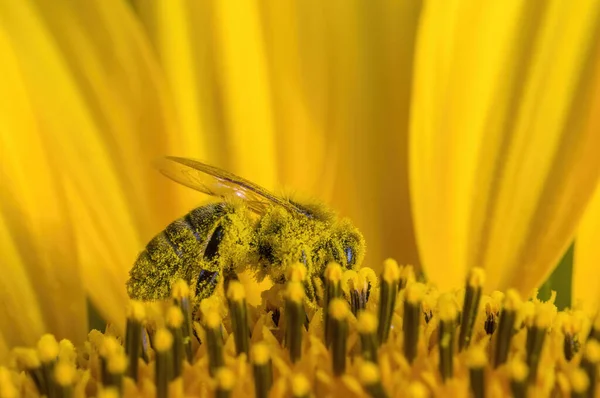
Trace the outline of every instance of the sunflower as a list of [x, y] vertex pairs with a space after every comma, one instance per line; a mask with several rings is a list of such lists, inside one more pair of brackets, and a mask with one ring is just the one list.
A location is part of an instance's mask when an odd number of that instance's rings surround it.
[[[439, 352], [440, 370], [424, 359], [423, 341], [450, 333], [458, 319], [471, 322], [483, 336], [487, 320], [500, 328], [500, 308], [514, 308], [532, 339], [556, 328], [549, 341], [582, 335], [586, 329], [576, 325], [584, 308], [588, 325], [597, 303], [597, 290], [589, 279], [600, 256], [594, 241], [597, 232], [600, 131], [599, 2], [591, 1], [568, 5], [558, 1], [482, 5], [474, 1], [377, 3], [372, 5], [310, 2], [173, 2], [98, 0], [82, 3], [39, 0], [0, 4], [0, 67], [5, 75], [0, 109], [1, 171], [0, 243], [3, 255], [0, 360], [6, 360], [11, 347], [34, 344], [44, 332], [72, 341], [101, 363], [103, 344], [86, 335], [86, 296], [114, 327], [113, 333], [123, 335], [137, 312], [125, 313], [129, 303], [124, 287], [130, 265], [146, 242], [167, 224], [199, 204], [197, 195], [163, 180], [149, 165], [154, 158], [167, 154], [197, 158], [240, 174], [272, 190], [284, 184], [323, 200], [354, 220], [367, 239], [369, 250], [365, 263], [383, 273], [365, 308], [377, 312], [383, 335], [415, 305], [431, 318], [412, 321], [420, 328], [412, 335], [419, 353], [400, 352], [403, 360], [414, 355], [424, 379], [405, 387], [417, 395], [436, 384], [430, 378], [452, 379], [453, 348]], [[573, 299], [585, 301], [560, 317], [538, 300], [522, 306], [516, 297], [531, 298], [575, 238]], [[392, 389], [385, 361], [374, 368], [365, 361], [353, 361], [343, 388], [378, 394]], [[334, 315], [332, 325], [356, 340], [363, 337], [353, 322], [359, 314], [326, 299], [321, 305]], [[414, 266], [429, 282], [401, 284], [397, 272], [378, 265], [387, 255]], [[212, 376], [206, 388], [231, 391], [231, 366], [222, 369], [198, 360]], [[459, 374], [489, 367], [478, 345], [460, 360]], [[174, 327], [155, 342], [150, 363], [179, 345]], [[521, 363], [518, 354], [506, 369], [518, 387], [539, 351]], [[253, 287], [245, 286], [255, 325], [269, 322]], [[306, 337], [324, 355], [336, 356], [334, 348], [315, 342], [327, 326], [314, 325]], [[51, 349], [47, 358], [74, 354], [47, 335], [39, 346]], [[589, 380], [584, 365], [557, 373], [557, 380]], [[277, 352], [261, 356], [259, 347], [253, 366], [278, 366]], [[578, 363], [594, 362], [594, 343], [577, 353]], [[281, 382], [302, 390], [306, 380], [291, 374]], [[142, 319], [159, 324], [171, 322], [167, 312]], [[207, 339], [210, 332], [209, 312], [197, 330]], [[344, 367], [340, 363], [321, 376], [321, 382]], [[273, 305], [282, 309], [295, 300], [283, 298]], [[66, 380], [74, 381], [73, 368], [65, 365]], [[562, 360], [543, 355], [542, 366]], [[467, 301], [474, 309], [471, 318], [464, 318]], [[241, 370], [246, 362], [228, 356]], [[228, 306], [221, 304], [219, 316], [226, 315]], [[116, 375], [125, 372], [116, 359]], [[271, 344], [284, 338], [274, 334]], [[389, 357], [400, 353], [391, 347]]]

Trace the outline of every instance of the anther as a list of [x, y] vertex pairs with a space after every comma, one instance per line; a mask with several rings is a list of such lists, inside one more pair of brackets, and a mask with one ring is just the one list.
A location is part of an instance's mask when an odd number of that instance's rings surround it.
[[404, 339], [403, 344], [404, 354], [408, 362], [412, 364], [417, 354], [417, 350], [419, 341], [419, 329], [420, 323], [421, 305], [425, 292], [426, 286], [420, 283], [411, 283], [405, 290], [403, 325], [403, 331]]
[[247, 305], [245, 291], [243, 285], [238, 281], [231, 281], [228, 288], [227, 295], [230, 313], [230, 315], [236, 348], [237, 355], [244, 353], [247, 357], [249, 354], [249, 335], [250, 335], [248, 323]]
[[445, 381], [453, 377], [453, 359], [455, 335], [455, 329], [458, 315], [456, 306], [453, 297], [449, 294], [445, 294], [440, 297], [438, 303], [438, 309], [440, 320], [438, 327], [439, 342], [439, 369], [443, 380]]
[[217, 372], [215, 376], [217, 384], [216, 392], [215, 394], [216, 398], [228, 398], [231, 396], [233, 389], [235, 385], [235, 376], [234, 372], [227, 368], [220, 368]]
[[470, 389], [474, 398], [483, 398], [485, 395], [484, 370], [487, 364], [487, 357], [485, 352], [481, 347], [473, 346], [467, 351], [467, 363], [469, 370], [469, 375]]
[[128, 363], [128, 359], [124, 352], [120, 350], [117, 352], [112, 354], [107, 358], [106, 375], [106, 382], [102, 383], [107, 386], [115, 387], [118, 391], [122, 391], [122, 385], [124, 376], [127, 369]]
[[37, 347], [38, 356], [41, 362], [41, 371], [45, 385], [45, 389], [48, 397], [52, 398], [56, 396], [57, 387], [54, 380], [54, 369], [59, 352], [59, 345], [54, 336], [50, 334], [44, 334], [38, 342]]
[[48, 395], [46, 384], [42, 370], [39, 356], [36, 350], [31, 348], [15, 348], [12, 352], [18, 369], [29, 375], [33, 381], [38, 391], [39, 395]]
[[115, 355], [120, 352], [122, 348], [117, 339], [113, 336], [103, 336], [101, 343], [98, 350], [100, 361], [100, 379], [103, 384], [109, 384], [108, 362], [109, 358]]
[[185, 355], [184, 338], [184, 317], [179, 306], [172, 306], [167, 310], [166, 317], [166, 324], [173, 337], [172, 356], [173, 354], [173, 377], [176, 378], [182, 375], [183, 363], [186, 359]]
[[586, 371], [579, 368], [575, 368], [571, 373], [569, 378], [571, 385], [571, 398], [584, 398], [593, 397], [593, 395], [590, 391], [590, 380], [588, 375]]
[[142, 329], [144, 320], [146, 315], [144, 306], [141, 302], [131, 301], [127, 318], [125, 340], [125, 353], [129, 359], [128, 376], [137, 382], [138, 378], [138, 365], [142, 350]]
[[267, 398], [273, 382], [272, 365], [270, 350], [268, 346], [264, 343], [257, 343], [252, 348], [252, 353], [253, 371], [255, 386], [255, 394], [256, 398]]
[[459, 338], [459, 351], [461, 351], [469, 346], [471, 340], [473, 328], [479, 309], [479, 305], [482, 293], [482, 289], [485, 279], [485, 271], [481, 268], [475, 267], [471, 269], [467, 279], [465, 295], [463, 305]]
[[536, 379], [540, 359], [548, 328], [550, 327], [552, 320], [552, 312], [553, 304], [545, 303], [539, 306], [532, 325], [528, 327], [527, 333], [526, 352], [527, 355], [526, 360], [529, 371], [529, 381], [533, 383]]
[[502, 311], [500, 317], [497, 332], [494, 334], [493, 345], [494, 352], [493, 359], [494, 368], [506, 362], [510, 348], [517, 312], [521, 305], [521, 299], [519, 293], [513, 289], [509, 289], [506, 294]]
[[589, 382], [589, 386], [587, 390], [587, 397], [595, 397], [598, 383], [598, 366], [600, 363], [600, 342], [594, 339], [590, 339], [585, 345], [582, 360], [580, 365], [582, 370], [584, 370], [587, 375]]
[[392, 318], [394, 312], [399, 285], [400, 271], [398, 265], [394, 259], [387, 259], [384, 262], [380, 285], [379, 319], [378, 332], [378, 341], [382, 344], [386, 342], [389, 336]]
[[169, 384], [173, 378], [173, 362], [172, 353], [173, 337], [170, 331], [164, 327], [157, 330], [154, 336], [154, 348], [156, 353], [155, 364], [155, 383], [158, 398], [168, 398]]
[[300, 373], [292, 374], [290, 382], [292, 393], [293, 398], [310, 398], [311, 387], [310, 383], [306, 376]]
[[340, 298], [336, 298], [330, 302], [329, 308], [330, 320], [330, 330], [335, 338], [332, 342], [332, 360], [333, 372], [337, 377], [345, 372], [346, 364], [346, 352], [348, 332], [348, 323], [347, 319], [350, 312], [346, 301]]
[[510, 377], [510, 387], [514, 398], [525, 398], [527, 394], [527, 382], [529, 370], [526, 364], [522, 361], [518, 359], [514, 359], [508, 363], [508, 369]]
[[323, 310], [324, 314], [325, 343], [328, 348], [330, 347], [333, 336], [331, 334], [329, 327], [330, 324], [329, 319], [329, 303], [335, 299], [342, 296], [341, 282], [342, 276], [342, 269], [340, 265], [332, 262], [327, 267], [325, 271], [325, 293]]
[[222, 321], [221, 317], [217, 311], [211, 308], [205, 315], [205, 325], [207, 349], [208, 353], [209, 371], [211, 376], [214, 376], [218, 368], [224, 366], [223, 343], [222, 339], [221, 322]]
[[192, 345], [192, 327], [191, 304], [191, 293], [188, 284], [183, 280], [179, 280], [173, 284], [171, 293], [175, 304], [180, 308], [184, 317], [183, 328], [183, 338], [186, 357], [189, 363], [191, 363], [193, 358]]
[[302, 334], [305, 318], [305, 313], [303, 305], [303, 301], [305, 296], [304, 289], [300, 282], [289, 282], [286, 288], [285, 295], [286, 321], [286, 330], [285, 341], [289, 350], [290, 358], [293, 363], [300, 359], [301, 355], [302, 341]]
[[54, 374], [53, 376], [56, 383], [56, 398], [71, 398], [73, 395], [73, 386], [75, 379], [76, 374], [76, 370], [74, 364], [64, 360], [59, 360], [54, 369]]
[[375, 363], [369, 362], [364, 362], [360, 368], [359, 375], [360, 381], [364, 388], [371, 397], [376, 398], [387, 398], [388, 396], [383, 387], [381, 382], [379, 369]]
[[357, 323], [357, 328], [360, 336], [361, 344], [361, 355], [365, 361], [377, 362], [378, 341], [377, 340], [377, 329], [378, 325], [377, 318], [372, 312], [366, 311], [359, 312]]

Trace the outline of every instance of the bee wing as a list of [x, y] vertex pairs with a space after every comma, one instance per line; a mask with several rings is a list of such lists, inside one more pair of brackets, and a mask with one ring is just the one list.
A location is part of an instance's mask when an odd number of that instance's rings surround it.
[[236, 197], [243, 200], [253, 212], [263, 214], [269, 205], [278, 205], [292, 212], [308, 215], [308, 211], [297, 205], [275, 195], [263, 188], [243, 178], [216, 167], [208, 165], [198, 161], [186, 158], [168, 156], [160, 159], [156, 162], [156, 166], [163, 175], [185, 186], [212, 196], [224, 198]]

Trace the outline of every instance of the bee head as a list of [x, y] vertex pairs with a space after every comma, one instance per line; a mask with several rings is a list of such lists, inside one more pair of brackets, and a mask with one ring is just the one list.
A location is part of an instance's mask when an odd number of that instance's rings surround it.
[[359, 267], [364, 258], [366, 245], [363, 237], [359, 230], [351, 224], [349, 220], [344, 219], [339, 222], [335, 228], [330, 246], [331, 253], [333, 260], [349, 269], [354, 269]]

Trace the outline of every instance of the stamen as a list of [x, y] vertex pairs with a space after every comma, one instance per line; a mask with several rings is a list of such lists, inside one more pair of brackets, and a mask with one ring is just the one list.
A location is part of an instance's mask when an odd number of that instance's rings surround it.
[[107, 389], [103, 389], [98, 392], [98, 398], [119, 398], [120, 394], [118, 390], [114, 388], [105, 388]]
[[582, 369], [577, 368], [573, 370], [570, 375], [571, 391], [571, 398], [582, 398], [595, 397], [589, 390], [590, 385], [590, 381], [587, 373]]
[[137, 382], [138, 378], [138, 371], [139, 359], [142, 349], [142, 324], [146, 315], [144, 305], [141, 303], [136, 301], [132, 301], [129, 308], [126, 326], [125, 345], [125, 352], [129, 359], [128, 376]]
[[598, 341], [600, 341], [600, 311], [599, 311], [594, 319], [593, 323], [588, 336], [588, 339], [594, 339]]
[[54, 380], [54, 368], [57, 361], [57, 357], [59, 353], [59, 345], [54, 336], [50, 334], [45, 334], [40, 339], [37, 346], [39, 358], [41, 362], [41, 371], [45, 385], [45, 390], [49, 397], [54, 397], [56, 394], [57, 387]]
[[[75, 378], [76, 374], [76, 370], [73, 364], [63, 360], [60, 360], [56, 365], [54, 369], [54, 379], [56, 383], [56, 393], [58, 398], [71, 398], [73, 395], [73, 385]], [[4, 396], [1, 394], [0, 392], [0, 396]], [[0, 385], [2, 384], [0, 381]]]
[[485, 394], [484, 369], [487, 364], [487, 357], [485, 352], [481, 347], [475, 346], [469, 349], [467, 359], [467, 363], [469, 370], [470, 389], [474, 398], [483, 398]]
[[23, 370], [31, 377], [40, 395], [48, 395], [47, 387], [41, 367], [41, 363], [37, 352], [35, 349], [27, 348], [15, 348], [13, 351], [13, 355], [18, 369]]
[[227, 296], [233, 333], [235, 342], [237, 355], [244, 353], [247, 359], [249, 353], [249, 337], [250, 333], [248, 323], [247, 305], [244, 287], [239, 281], [230, 281], [228, 289]]
[[399, 285], [400, 271], [398, 265], [394, 259], [387, 259], [384, 262], [380, 285], [379, 319], [378, 332], [378, 341], [382, 344], [386, 342], [389, 336], [393, 312], [394, 312]]
[[156, 353], [155, 364], [155, 383], [158, 398], [168, 398], [169, 384], [173, 378], [173, 368], [172, 353], [173, 337], [167, 328], [159, 328], [154, 337], [154, 348]]
[[348, 330], [348, 324], [347, 320], [349, 313], [348, 303], [343, 299], [337, 298], [330, 302], [329, 308], [330, 318], [330, 328], [332, 335], [336, 337], [332, 342], [332, 358], [333, 372], [337, 377], [345, 372], [346, 364], [346, 353]]
[[113, 354], [108, 358], [107, 363], [107, 381], [102, 385], [115, 387], [120, 393], [122, 389], [123, 378], [126, 371], [127, 370], [128, 360], [127, 356], [121, 351]]
[[366, 267], [361, 267], [358, 272], [360, 278], [366, 282], [366, 297], [365, 301], [368, 302], [370, 295], [372, 289], [378, 286], [379, 281], [377, 276], [372, 268]]
[[5, 366], [0, 366], [0, 397], [5, 398], [17, 398], [20, 394], [19, 390], [14, 384], [9, 370]]
[[473, 328], [479, 309], [479, 305], [482, 292], [482, 288], [485, 278], [485, 273], [482, 268], [474, 267], [470, 271], [467, 281], [462, 313], [459, 340], [459, 351], [461, 351], [469, 346], [471, 340]]
[[357, 328], [360, 335], [361, 343], [361, 354], [364, 360], [377, 363], [377, 359], [378, 343], [376, 334], [378, 325], [377, 318], [371, 311], [363, 311], [358, 314]]
[[589, 397], [596, 397], [596, 390], [598, 386], [598, 366], [600, 362], [600, 342], [594, 339], [590, 339], [585, 345], [583, 356], [581, 363], [581, 369], [584, 370], [587, 375], [589, 383], [589, 387], [587, 393]]
[[183, 340], [186, 356], [189, 363], [192, 363], [193, 356], [192, 343], [192, 334], [191, 297], [191, 293], [188, 284], [183, 280], [177, 280], [172, 287], [172, 295], [175, 305], [179, 306], [184, 317], [183, 328]]
[[266, 343], [257, 343], [252, 348], [253, 371], [254, 377], [256, 398], [267, 398], [273, 382], [272, 365], [270, 350]]
[[415, 282], [416, 278], [415, 279], [414, 267], [411, 265], [405, 265], [400, 269], [399, 286], [399, 291], [400, 291], [407, 287], [410, 283]]
[[289, 268], [287, 276], [287, 280], [291, 282], [302, 282], [306, 280], [307, 273], [307, 269], [305, 265], [299, 262], [294, 264]]
[[325, 270], [325, 292], [323, 312], [324, 312], [324, 323], [325, 341], [326, 347], [330, 347], [333, 336], [332, 336], [330, 331], [329, 310], [329, 303], [342, 295], [341, 283], [342, 275], [342, 269], [340, 265], [336, 263], [330, 263]]
[[425, 398], [430, 397], [430, 393], [426, 386], [422, 383], [418, 381], [417, 381], [409, 383], [407, 394], [408, 398]]
[[296, 374], [292, 375], [290, 381], [292, 393], [293, 398], [310, 398], [311, 386], [309, 381], [301, 372]]
[[213, 309], [209, 309], [205, 315], [205, 325], [209, 366], [209, 372], [211, 376], [215, 375], [218, 368], [224, 366], [223, 343], [222, 339], [221, 324], [222, 319], [218, 312]]
[[417, 354], [417, 350], [419, 341], [419, 333], [421, 306], [421, 303], [425, 294], [425, 285], [418, 283], [412, 283], [406, 288], [404, 304], [403, 329], [404, 341], [404, 354], [408, 362], [412, 364]]
[[497, 331], [494, 336], [494, 348], [493, 363], [495, 368], [507, 361], [509, 351], [511, 343], [517, 312], [521, 305], [521, 299], [519, 293], [513, 289], [509, 289], [506, 294], [504, 302], [504, 306], [501, 313]]
[[384, 389], [380, 379], [380, 375], [379, 368], [374, 363], [366, 361], [362, 364], [360, 368], [359, 375], [360, 381], [364, 388], [371, 397], [376, 398], [387, 398], [388, 396]]
[[108, 362], [109, 358], [117, 354], [122, 348], [117, 339], [113, 336], [104, 336], [101, 343], [99, 350], [100, 364], [100, 380], [102, 384], [109, 384]]
[[563, 315], [562, 331], [564, 335], [563, 346], [563, 350], [566, 361], [570, 361], [580, 349], [579, 334], [581, 326], [579, 322], [573, 316], [560, 313]]
[[285, 295], [286, 317], [286, 335], [285, 340], [288, 347], [291, 361], [294, 363], [300, 359], [302, 349], [302, 331], [304, 324], [305, 317], [306, 317], [303, 305], [304, 295], [304, 288], [300, 282], [289, 282], [286, 289]]
[[227, 368], [220, 368], [217, 372], [215, 377], [217, 382], [217, 386], [215, 394], [216, 398], [229, 398], [235, 385], [235, 376], [234, 372]]
[[184, 321], [184, 317], [179, 306], [172, 306], [167, 310], [166, 317], [166, 324], [173, 337], [173, 345], [172, 349], [173, 361], [173, 379], [182, 375], [183, 363], [186, 360], [185, 355], [184, 339], [183, 335]]
[[77, 358], [77, 353], [74, 346], [72, 342], [66, 339], [62, 339], [59, 343], [59, 350], [58, 359], [62, 361], [66, 361], [71, 363], [75, 363]]
[[529, 382], [535, 382], [542, 350], [546, 336], [547, 330], [550, 326], [552, 321], [552, 309], [549, 307], [555, 307], [549, 303], [544, 303], [539, 306], [533, 325], [528, 327], [526, 349], [527, 357], [526, 361], [529, 369]]
[[438, 306], [439, 315], [440, 319], [438, 332], [439, 334], [439, 369], [443, 380], [445, 381], [453, 377], [453, 359], [455, 334], [455, 330], [457, 319], [457, 309], [453, 297], [449, 294], [445, 294], [439, 297]]
[[510, 377], [510, 385], [512, 393], [514, 398], [525, 398], [527, 391], [527, 381], [529, 370], [526, 364], [522, 361], [518, 359], [514, 359], [508, 363], [508, 369]]

